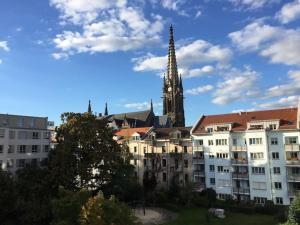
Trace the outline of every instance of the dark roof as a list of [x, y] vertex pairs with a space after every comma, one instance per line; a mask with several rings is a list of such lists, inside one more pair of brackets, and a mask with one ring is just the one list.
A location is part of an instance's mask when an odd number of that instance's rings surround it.
[[215, 115], [202, 116], [195, 126], [193, 130], [193, 134], [201, 133], [205, 133], [205, 127], [209, 125], [221, 123], [232, 123], [232, 131], [243, 131], [247, 129], [247, 123], [253, 121], [276, 120], [280, 120], [280, 125], [278, 129], [297, 129], [297, 108], [286, 108], [284, 109], [280, 109], [260, 111], [245, 112], [225, 114]]
[[161, 138], [170, 138], [170, 137], [173, 132], [180, 131], [181, 133], [181, 137], [184, 138], [189, 138], [190, 136], [190, 131], [192, 127], [175, 127], [173, 128], [157, 128], [153, 131], [156, 133], [158, 139]]
[[171, 118], [167, 115], [163, 115], [161, 116], [155, 116], [155, 119], [154, 126], [158, 128], [161, 127], [170, 127], [172, 126], [172, 122]]

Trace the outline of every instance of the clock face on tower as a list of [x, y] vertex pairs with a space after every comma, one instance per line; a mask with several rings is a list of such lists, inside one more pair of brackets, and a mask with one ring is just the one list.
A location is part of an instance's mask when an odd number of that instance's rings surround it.
[[171, 92], [172, 90], [171, 86], [170, 88], [169, 86], [168, 91]]

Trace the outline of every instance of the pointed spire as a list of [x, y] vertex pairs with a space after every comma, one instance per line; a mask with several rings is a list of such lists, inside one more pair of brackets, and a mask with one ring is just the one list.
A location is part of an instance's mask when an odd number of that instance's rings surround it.
[[92, 114], [90, 113], [92, 113], [91, 102], [89, 99], [88, 109], [88, 113]]
[[173, 80], [172, 81], [176, 84], [177, 84], [178, 78], [177, 64], [176, 60], [175, 45], [174, 43], [173, 28], [171, 24], [170, 29], [169, 45], [168, 60], [168, 64], [167, 79]]
[[153, 103], [151, 98], [150, 107], [151, 112], [153, 112]]
[[179, 86], [180, 90], [183, 90], [182, 79], [181, 75], [180, 73]]
[[108, 110], [107, 101], [105, 105], [105, 110], [104, 115], [107, 116], [108, 114]]

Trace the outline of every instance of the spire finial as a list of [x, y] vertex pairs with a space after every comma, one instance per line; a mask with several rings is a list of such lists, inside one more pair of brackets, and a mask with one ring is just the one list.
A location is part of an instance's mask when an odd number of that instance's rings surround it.
[[91, 102], [89, 99], [88, 109], [88, 113], [91, 114], [92, 113]]
[[107, 116], [108, 114], [108, 110], [107, 101], [105, 104], [105, 110], [104, 115]]
[[173, 32], [173, 27], [171, 24], [170, 29], [169, 45], [168, 60], [167, 77], [168, 80], [173, 80], [174, 83], [178, 84], [178, 74], [176, 58], [175, 48]]
[[150, 107], [151, 112], [153, 112], [153, 103], [151, 98]]

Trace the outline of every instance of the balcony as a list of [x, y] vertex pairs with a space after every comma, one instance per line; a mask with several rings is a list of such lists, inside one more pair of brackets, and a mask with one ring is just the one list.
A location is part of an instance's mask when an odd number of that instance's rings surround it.
[[300, 190], [298, 189], [289, 189], [288, 193], [290, 197], [297, 196], [299, 196], [300, 194]]
[[300, 165], [300, 158], [287, 158], [286, 160], [286, 164], [289, 165]]
[[239, 172], [241, 173], [235, 172], [232, 173], [232, 178], [235, 179], [249, 179], [249, 174], [247, 173], [243, 173]]
[[285, 144], [285, 151], [300, 151], [299, 144]]
[[204, 177], [205, 175], [205, 171], [203, 170], [197, 170], [197, 169], [193, 171], [193, 175], [195, 176], [199, 176]]
[[199, 151], [203, 152], [204, 151], [204, 147], [202, 146], [193, 146], [193, 151]]
[[201, 191], [206, 188], [206, 187], [205, 183], [199, 182], [194, 182], [194, 190], [197, 191]]
[[205, 162], [204, 158], [202, 157], [193, 157], [193, 164], [204, 164]]
[[168, 154], [170, 155], [169, 156], [172, 158], [180, 159], [180, 161], [183, 157], [183, 154], [181, 153], [172, 152]]
[[247, 146], [232, 146], [231, 149], [231, 151], [247, 151]]
[[248, 164], [248, 160], [245, 158], [235, 158], [231, 159], [231, 164], [240, 165], [244, 165]]
[[157, 153], [144, 153], [144, 157], [151, 158], [155, 158], [157, 155]]
[[155, 146], [156, 144], [156, 140], [152, 139], [146, 139], [145, 142], [145, 144], [152, 146]]
[[292, 173], [288, 173], [287, 176], [289, 182], [291, 182], [295, 181], [295, 182], [299, 181], [300, 183], [300, 174]]
[[240, 187], [241, 188], [233, 187], [233, 193], [236, 194], [244, 194], [249, 195], [250, 193], [250, 188], [246, 188]]

